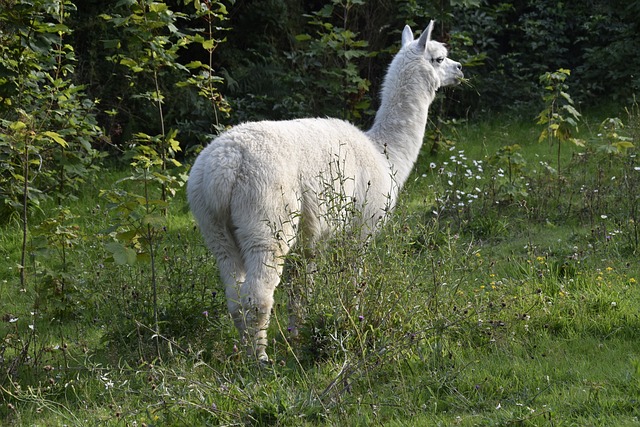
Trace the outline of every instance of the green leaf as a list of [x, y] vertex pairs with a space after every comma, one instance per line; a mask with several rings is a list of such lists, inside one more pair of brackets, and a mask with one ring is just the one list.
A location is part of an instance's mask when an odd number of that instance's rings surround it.
[[572, 105], [564, 105], [563, 108], [565, 110], [575, 118], [578, 119], [582, 116], [581, 115]]
[[48, 137], [55, 142], [61, 146], [65, 148], [68, 148], [68, 144], [58, 133], [51, 131], [46, 131], [42, 134]]
[[137, 256], [136, 251], [130, 248], [125, 247], [125, 246], [118, 242], [110, 242], [105, 245], [105, 247], [113, 256], [115, 262], [120, 265], [131, 265], [135, 264]]
[[602, 145], [597, 148], [597, 150], [598, 152], [608, 154], [615, 154], [618, 152], [616, 148], [617, 147], [615, 147], [611, 145]]
[[136, 230], [129, 230], [129, 231], [118, 233], [116, 237], [119, 241], [132, 242], [138, 237], [138, 234]]
[[140, 252], [142, 253], [138, 253], [137, 256], [136, 261], [139, 262], [149, 263], [151, 260], [150, 254], [145, 252]]
[[174, 128], [172, 128], [167, 132], [166, 137], [167, 140], [171, 140], [175, 138], [177, 136], [178, 132], [178, 130]]
[[18, 132], [26, 128], [26, 124], [24, 122], [20, 121], [15, 121], [10, 124], [10, 129], [16, 132]]
[[149, 5], [149, 10], [150, 12], [159, 13], [165, 12], [168, 10], [168, 6], [166, 4], [158, 2], [154, 2]]
[[548, 131], [545, 127], [541, 133], [538, 139], [538, 141], [539, 143], [547, 140], [548, 136], [549, 136]]
[[203, 43], [202, 41], [202, 47], [206, 50], [210, 50], [214, 49], [215, 45], [215, 40], [211, 39], [207, 40], [206, 39]]
[[193, 69], [199, 68], [203, 66], [203, 63], [200, 61], [194, 61], [187, 63], [185, 66], [186, 68]]
[[119, 49], [121, 48], [121, 44], [120, 40], [116, 39], [111, 39], [113, 40], [105, 40], [103, 41], [103, 45], [105, 49]]
[[620, 141], [613, 144], [617, 149], [620, 152], [625, 152], [627, 149], [635, 147], [634, 146], [634, 144], [628, 141]]
[[172, 138], [168, 140], [167, 141], [167, 142], [171, 150], [172, 150], [175, 152], [181, 151], [180, 144], [181, 143], [177, 140]]
[[159, 228], [166, 224], [166, 218], [163, 216], [159, 214], [152, 213], [152, 214], [145, 215], [142, 219], [141, 223], [144, 225], [148, 225], [154, 228]]
[[333, 5], [329, 4], [327, 4], [319, 11], [315, 13], [318, 16], [324, 18], [328, 18], [332, 16], [334, 9]]
[[121, 58], [119, 62], [122, 65], [130, 69], [135, 73], [143, 71], [143, 68], [138, 65], [135, 61], [129, 58]]

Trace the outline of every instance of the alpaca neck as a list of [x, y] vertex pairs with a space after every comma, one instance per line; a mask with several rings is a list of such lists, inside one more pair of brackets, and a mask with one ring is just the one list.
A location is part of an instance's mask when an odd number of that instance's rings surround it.
[[373, 126], [367, 133], [368, 137], [384, 152], [390, 163], [391, 170], [398, 187], [402, 187], [406, 181], [418, 157], [423, 140], [427, 121], [429, 106], [435, 97], [437, 86], [437, 79], [434, 70], [423, 67], [406, 67], [407, 58], [396, 58], [391, 65], [384, 82], [380, 107], [377, 111]]

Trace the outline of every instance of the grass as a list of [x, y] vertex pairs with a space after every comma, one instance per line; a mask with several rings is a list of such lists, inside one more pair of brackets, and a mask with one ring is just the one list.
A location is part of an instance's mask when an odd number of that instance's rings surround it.
[[[87, 186], [80, 201], [60, 216], [47, 206], [32, 223], [55, 216], [58, 220], [44, 245], [34, 228], [27, 286], [21, 288], [17, 273], [21, 238], [14, 223], [4, 227], [0, 239], [0, 296], [0, 368], [0, 415], [4, 425], [437, 425], [603, 425], [638, 425], [640, 416], [640, 306], [637, 228], [638, 193], [628, 190], [640, 182], [636, 150], [613, 156], [599, 153], [598, 120], [583, 129], [581, 137], [589, 141], [588, 148], [563, 147], [563, 171], [553, 173], [556, 149], [536, 142], [539, 131], [530, 121], [498, 120], [459, 125], [450, 133], [456, 145], [434, 155], [424, 151], [395, 213], [380, 236], [366, 246], [353, 243], [348, 234], [336, 236], [315, 261], [313, 284], [300, 278], [291, 279], [306, 291], [306, 316], [299, 342], [289, 342], [287, 331], [286, 289], [278, 291], [268, 351], [274, 365], [261, 367], [243, 357], [220, 288], [215, 265], [193, 225], [181, 191], [172, 202], [167, 222], [156, 231], [159, 346], [155, 346], [150, 264], [142, 260], [131, 265], [119, 264], [105, 247], [115, 239], [111, 226], [120, 219], [97, 193], [114, 185], [123, 172], [110, 172]], [[637, 139], [637, 115], [630, 114], [625, 132]], [[54, 238], [64, 231], [69, 238], [64, 244]], [[518, 143], [519, 148], [500, 150]]]

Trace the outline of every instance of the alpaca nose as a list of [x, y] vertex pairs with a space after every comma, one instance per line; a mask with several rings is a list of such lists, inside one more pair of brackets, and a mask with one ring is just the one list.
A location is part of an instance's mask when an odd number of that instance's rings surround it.
[[456, 63], [455, 66], [458, 71], [462, 71], [462, 65], [460, 63]]

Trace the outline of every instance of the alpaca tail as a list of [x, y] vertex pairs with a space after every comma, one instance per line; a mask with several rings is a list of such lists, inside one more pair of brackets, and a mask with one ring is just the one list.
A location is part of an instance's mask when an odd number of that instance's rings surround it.
[[192, 168], [187, 185], [187, 196], [192, 211], [202, 229], [206, 225], [221, 224], [229, 224], [231, 220], [231, 207], [233, 191], [236, 184], [240, 167], [242, 163], [242, 153], [235, 148], [214, 142], [210, 146], [206, 147], [196, 160]]

